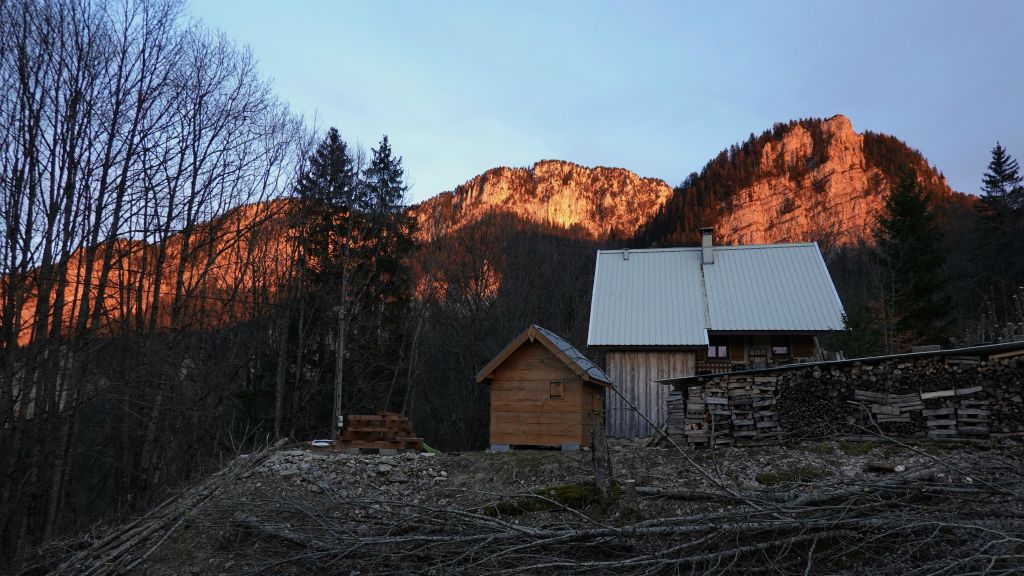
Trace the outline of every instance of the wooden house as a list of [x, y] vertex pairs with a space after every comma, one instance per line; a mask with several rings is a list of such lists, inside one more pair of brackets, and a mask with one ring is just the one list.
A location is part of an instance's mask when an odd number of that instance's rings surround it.
[[476, 383], [487, 383], [490, 388], [490, 440], [492, 451], [506, 451], [512, 446], [557, 446], [567, 451], [590, 445], [591, 429], [604, 418], [604, 390], [611, 383], [603, 371], [562, 338], [539, 326], [531, 325], [508, 345], [476, 375]]
[[653, 425], [616, 394], [608, 397], [606, 425], [609, 435], [620, 437], [642, 437], [654, 434], [667, 418], [667, 387], [657, 384], [657, 380], [821, 360], [821, 353], [816, 336], [843, 329], [843, 308], [816, 243], [733, 246], [714, 246], [711, 229], [702, 229], [702, 247], [598, 251], [592, 297], [588, 346], [605, 351], [605, 371], [622, 394], [651, 420]]

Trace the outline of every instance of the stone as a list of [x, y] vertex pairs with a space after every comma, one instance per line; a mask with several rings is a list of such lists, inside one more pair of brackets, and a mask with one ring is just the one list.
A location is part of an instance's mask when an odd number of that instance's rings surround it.
[[281, 469], [279, 473], [280, 477], [285, 478], [290, 478], [298, 476], [300, 473], [298, 469], [292, 468]]
[[394, 448], [383, 448], [379, 449], [379, 454], [382, 455], [396, 455], [398, 454], [398, 450]]
[[408, 477], [400, 471], [396, 471], [388, 476], [388, 482], [395, 483], [404, 483], [409, 481]]
[[382, 473], [386, 473], [391, 471], [393, 467], [391, 465], [384, 463], [377, 465], [377, 471]]
[[561, 446], [561, 450], [564, 452], [573, 452], [578, 451], [580, 447], [579, 443], [563, 443]]
[[508, 452], [510, 449], [510, 445], [506, 444], [491, 444], [490, 449], [491, 452]]

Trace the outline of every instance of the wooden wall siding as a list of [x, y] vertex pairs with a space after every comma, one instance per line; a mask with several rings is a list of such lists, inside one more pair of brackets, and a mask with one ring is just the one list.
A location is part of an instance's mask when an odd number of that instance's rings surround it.
[[803, 335], [794, 335], [791, 339], [792, 356], [797, 357], [803, 357], [810, 358], [815, 356], [815, 342], [813, 336]]
[[[490, 384], [490, 440], [491, 444], [558, 446], [568, 443], [577, 443], [583, 446], [590, 446], [590, 431], [594, 421], [592, 413], [592, 395], [601, 393], [600, 387], [582, 382], [571, 369], [556, 358], [538, 342], [525, 345], [507, 358], [493, 373]], [[560, 380], [565, 382], [563, 399], [550, 399], [551, 381]]]
[[731, 336], [729, 340], [729, 344], [730, 360], [734, 362], [744, 362], [746, 359], [747, 337], [743, 336]]
[[[695, 371], [695, 353], [679, 351], [610, 351], [606, 354], [607, 374], [621, 393], [649, 417], [656, 425], [661, 426], [667, 419], [667, 408], [668, 386], [656, 383], [656, 379], [693, 375]], [[609, 390], [606, 396], [606, 428], [609, 435], [615, 437], [646, 437], [654, 434], [656, 430], [649, 424], [613, 391]]]

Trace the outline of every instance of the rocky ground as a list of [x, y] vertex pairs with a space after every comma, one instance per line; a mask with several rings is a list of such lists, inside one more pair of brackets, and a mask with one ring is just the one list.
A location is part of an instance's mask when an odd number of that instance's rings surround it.
[[[718, 571], [723, 560], [737, 572], [770, 558], [770, 572], [817, 573], [863, 573], [856, 565], [837, 563], [837, 557], [855, 558], [833, 550], [862, 542], [865, 534], [901, 528], [873, 524], [871, 515], [832, 511], [836, 508], [860, 509], [880, 505], [879, 518], [903, 518], [901, 509], [942, 513], [952, 506], [964, 510], [959, 494], [985, 495], [1006, 485], [1020, 487], [1022, 450], [1016, 445], [911, 445], [877, 441], [857, 442], [826, 440], [799, 444], [695, 451], [613, 441], [609, 452], [617, 485], [605, 499], [595, 490], [592, 453], [527, 450], [507, 452], [349, 454], [293, 448], [256, 456], [240, 456], [233, 468], [238, 472], [217, 489], [205, 488], [210, 497], [189, 504], [177, 523], [132, 562], [130, 572], [152, 576], [269, 574], [470, 573], [653, 573]], [[875, 559], [864, 571], [875, 573], [904, 573], [906, 568]], [[927, 503], [951, 490], [958, 496], [922, 508], [921, 487], [928, 491]], [[1017, 526], [1022, 499], [1008, 498], [1016, 510], [1009, 526]], [[838, 529], [837, 524], [856, 519], [856, 526]], [[1004, 556], [1022, 553], [1019, 541]], [[741, 524], [763, 516], [763, 525]], [[979, 518], [996, 513], [978, 508]]]

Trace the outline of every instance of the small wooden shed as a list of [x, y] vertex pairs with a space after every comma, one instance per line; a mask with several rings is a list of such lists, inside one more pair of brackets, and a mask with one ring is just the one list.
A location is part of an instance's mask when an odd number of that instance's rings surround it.
[[476, 382], [490, 384], [490, 441], [492, 451], [506, 451], [512, 446], [560, 446], [564, 451], [590, 445], [591, 430], [604, 419], [604, 390], [612, 384], [604, 372], [561, 337], [537, 325], [531, 325], [508, 345], [476, 375]]

